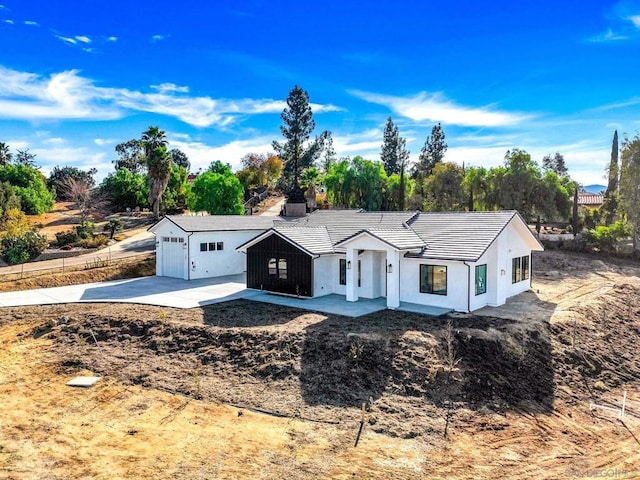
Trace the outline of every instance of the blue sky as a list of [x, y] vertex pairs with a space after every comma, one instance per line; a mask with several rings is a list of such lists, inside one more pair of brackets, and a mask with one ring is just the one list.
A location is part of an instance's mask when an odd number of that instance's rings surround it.
[[0, 139], [14, 148], [30, 148], [45, 174], [56, 164], [98, 169], [100, 179], [113, 170], [114, 145], [138, 136], [151, 124], [166, 130], [171, 145], [188, 154], [194, 171], [218, 159], [238, 168], [244, 153], [270, 151], [271, 140], [280, 140], [280, 115], [290, 88], [297, 84], [309, 92], [318, 132], [331, 130], [337, 154], [378, 159], [385, 120], [391, 115], [406, 140], [414, 161], [435, 123], [442, 122], [449, 148], [444, 160], [489, 167], [502, 164], [505, 151], [515, 147], [527, 150], [538, 163], [546, 153], [562, 152], [573, 177], [585, 184], [603, 183], [614, 130], [634, 136], [640, 128], [640, 1], [579, 0], [522, 2], [428, 1], [369, 2], [341, 1], [184, 1], [56, 1], [0, 0]]

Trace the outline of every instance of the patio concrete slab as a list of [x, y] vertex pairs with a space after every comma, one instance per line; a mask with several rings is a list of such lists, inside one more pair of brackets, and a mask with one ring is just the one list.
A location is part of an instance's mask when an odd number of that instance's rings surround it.
[[66, 303], [83, 303], [112, 302], [146, 304], [178, 308], [192, 308], [257, 295], [262, 293], [246, 290], [245, 274], [190, 281], [165, 277], [149, 277], [40, 289], [25, 291], [0, 293], [0, 307], [38, 305]]
[[406, 302], [400, 302], [400, 306], [396, 310], [402, 311], [437, 317], [444, 315], [453, 311], [452, 309], [418, 304]]
[[257, 292], [261, 294], [248, 298], [250, 300], [280, 305], [323, 313], [353, 317], [358, 317], [387, 309], [386, 302], [386, 298], [368, 299], [364, 299], [360, 298], [357, 302], [347, 302], [344, 296], [335, 294], [314, 298], [308, 298], [284, 296], [262, 292]]

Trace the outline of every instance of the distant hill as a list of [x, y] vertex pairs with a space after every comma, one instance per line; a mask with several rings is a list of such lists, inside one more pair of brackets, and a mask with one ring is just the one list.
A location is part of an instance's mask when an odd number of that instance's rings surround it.
[[608, 188], [604, 185], [594, 184], [592, 185], [587, 185], [583, 187], [585, 191], [590, 193], [597, 194], [602, 193]]

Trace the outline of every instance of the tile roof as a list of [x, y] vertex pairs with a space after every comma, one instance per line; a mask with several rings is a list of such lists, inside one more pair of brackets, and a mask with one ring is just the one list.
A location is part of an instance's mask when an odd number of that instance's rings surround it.
[[444, 259], [475, 261], [481, 256], [514, 217], [520, 217], [516, 211], [496, 211], [492, 212], [436, 212], [422, 213], [410, 222], [411, 228], [427, 243], [428, 248], [419, 254], [409, 254], [406, 256], [415, 256], [423, 258]]
[[310, 253], [316, 255], [330, 253], [335, 251], [326, 227], [322, 226], [305, 226], [283, 225], [278, 225], [273, 229], [285, 236], [290, 240]]
[[246, 230], [265, 230], [274, 226], [274, 220], [278, 217], [258, 216], [230, 215], [168, 215], [164, 218], [174, 223], [179, 227], [186, 232], [221, 231]]
[[375, 228], [382, 229], [402, 229], [405, 224], [417, 215], [417, 212], [366, 212], [362, 210], [319, 210], [295, 222], [299, 225], [318, 226], [325, 226], [334, 245], [345, 239], [363, 230], [370, 230]]
[[414, 231], [409, 227], [402, 227], [400, 228], [373, 228], [361, 230], [337, 243], [335, 247], [339, 247], [343, 243], [361, 234], [368, 234], [379, 239], [393, 247], [399, 250], [413, 250], [425, 248], [427, 243]]

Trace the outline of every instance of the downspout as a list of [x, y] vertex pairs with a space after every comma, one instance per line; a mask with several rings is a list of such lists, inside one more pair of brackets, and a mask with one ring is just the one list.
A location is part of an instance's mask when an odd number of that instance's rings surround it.
[[470, 311], [470, 307], [471, 287], [470, 281], [471, 277], [471, 266], [465, 261], [463, 261], [463, 264], [467, 266], [468, 271], [467, 280], [467, 288], [468, 292], [467, 301], [467, 313], [471, 312]]

